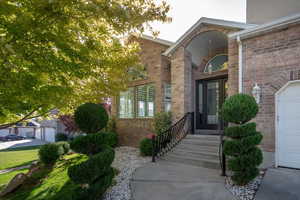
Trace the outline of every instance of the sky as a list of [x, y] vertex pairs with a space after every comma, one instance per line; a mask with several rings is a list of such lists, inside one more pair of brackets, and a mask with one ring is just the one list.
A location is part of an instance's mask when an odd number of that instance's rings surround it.
[[171, 11], [169, 12], [169, 16], [172, 17], [172, 22], [169, 24], [156, 23], [152, 23], [154, 30], [160, 31], [158, 38], [168, 40], [174, 42], [190, 28], [194, 24], [202, 17], [214, 18], [219, 19], [235, 21], [242, 22], [246, 22], [246, 0], [166, 0], [171, 6]]

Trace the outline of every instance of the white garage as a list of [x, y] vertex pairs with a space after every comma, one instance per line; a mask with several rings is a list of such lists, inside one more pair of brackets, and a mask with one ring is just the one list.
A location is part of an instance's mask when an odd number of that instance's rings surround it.
[[276, 93], [276, 113], [277, 117], [276, 122], [276, 162], [277, 166], [287, 167], [294, 168], [300, 168], [300, 81], [291, 81], [282, 88]]

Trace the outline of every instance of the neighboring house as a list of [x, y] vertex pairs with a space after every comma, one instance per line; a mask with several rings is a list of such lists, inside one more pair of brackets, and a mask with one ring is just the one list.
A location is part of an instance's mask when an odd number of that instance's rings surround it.
[[[263, 11], [273, 15], [257, 15], [257, 10], [252, 9], [271, 1], [264, 0], [256, 1], [250, 0], [247, 4], [248, 9], [247, 22], [268, 22], [263, 24], [242, 23], [206, 18], [202, 18], [174, 43], [146, 36], [135, 39], [141, 44], [141, 61], [145, 67], [146, 74], [143, 79], [132, 81], [127, 91], [122, 92], [113, 100], [112, 113], [117, 116], [117, 127], [121, 144], [137, 146], [140, 140], [153, 130], [152, 123], [154, 114], [163, 111], [172, 110], [174, 123], [188, 112], [194, 112], [195, 134], [218, 134], [219, 110], [226, 97], [238, 93], [246, 93], [254, 96], [259, 104], [260, 111], [255, 120], [259, 131], [263, 132], [264, 137], [261, 148], [265, 151], [266, 160], [272, 163], [276, 161], [276, 165], [296, 168], [300, 168], [300, 16], [300, 1], [288, 1], [287, 5], [281, 6], [282, 1], [272, 1], [272, 6]], [[299, 12], [282, 18], [283, 13], [289, 14]]]

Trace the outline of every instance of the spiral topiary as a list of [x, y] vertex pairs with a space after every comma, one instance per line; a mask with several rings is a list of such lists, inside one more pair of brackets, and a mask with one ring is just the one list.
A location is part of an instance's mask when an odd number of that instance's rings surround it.
[[104, 108], [100, 105], [90, 103], [86, 103], [78, 107], [75, 113], [75, 121], [80, 129], [84, 132], [89, 133], [85, 136], [80, 136], [75, 138], [70, 144], [72, 150], [79, 153], [88, 155], [89, 159], [88, 160], [68, 168], [68, 174], [71, 180], [75, 183], [81, 185], [81, 189], [75, 192], [72, 199], [78, 199], [93, 200], [101, 197], [102, 195], [111, 184], [114, 176], [114, 171], [111, 166], [114, 159], [115, 153], [112, 147], [111, 148], [106, 140], [107, 137], [101, 133], [96, 133], [106, 126], [108, 120], [108, 116]]
[[258, 112], [258, 105], [253, 97], [245, 94], [238, 94], [228, 98], [224, 103], [221, 110], [221, 114], [224, 120], [228, 122], [234, 123], [237, 125], [228, 127], [225, 130], [225, 135], [230, 139], [226, 139], [224, 145], [224, 153], [229, 157], [228, 162], [228, 167], [233, 173], [232, 179], [235, 184], [240, 185], [244, 185], [248, 183], [256, 177], [259, 173], [258, 166], [262, 163], [263, 159], [262, 151], [257, 147], [261, 142], [263, 137], [261, 133], [256, 131], [256, 123], [252, 122], [248, 122], [255, 117]]
[[98, 104], [90, 103], [86, 103], [84, 104], [83, 104], [77, 108], [74, 115], [75, 121], [80, 130], [88, 134], [91, 133], [96, 133], [98, 132], [106, 126], [109, 118], [107, 113], [105, 109], [102, 105]]

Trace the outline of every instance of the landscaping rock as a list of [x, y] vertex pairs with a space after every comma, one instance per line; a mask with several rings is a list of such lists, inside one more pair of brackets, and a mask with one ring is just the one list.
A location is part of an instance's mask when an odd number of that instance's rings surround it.
[[225, 186], [233, 195], [237, 197], [238, 200], [253, 200], [255, 199], [255, 195], [259, 188], [259, 186], [260, 186], [265, 173], [265, 171], [261, 171], [259, 176], [249, 183], [247, 185], [243, 186], [234, 185], [234, 184], [230, 177], [226, 177], [225, 182], [226, 180], [226, 184]]
[[16, 175], [8, 184], [1, 192], [0, 195], [0, 197], [5, 196], [7, 194], [12, 192], [16, 189], [23, 184], [27, 177], [24, 173], [20, 173]]
[[109, 189], [104, 195], [104, 199], [102, 200], [130, 200], [131, 198], [131, 191], [129, 186], [132, 175], [136, 168], [140, 167], [146, 163], [151, 161], [152, 160], [148, 157], [144, 157], [140, 156], [140, 152], [137, 148], [129, 147], [119, 147], [115, 149], [116, 153], [115, 159], [112, 165], [112, 166], [120, 171], [120, 172], [115, 179], [116, 180], [116, 184]]

